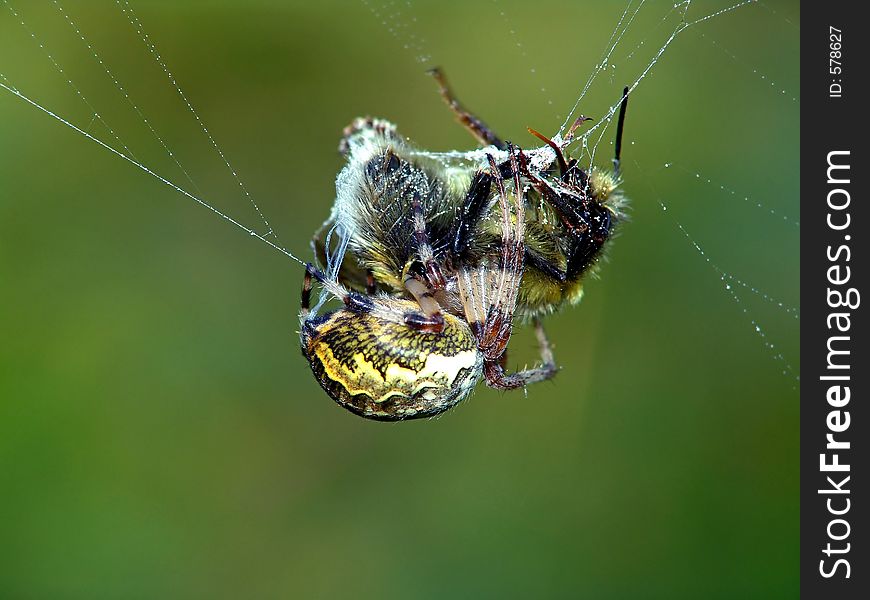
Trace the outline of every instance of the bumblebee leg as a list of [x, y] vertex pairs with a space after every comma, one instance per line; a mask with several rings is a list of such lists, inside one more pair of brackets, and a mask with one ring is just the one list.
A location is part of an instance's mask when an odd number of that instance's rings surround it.
[[526, 266], [534, 268], [542, 274], [552, 279], [561, 284], [567, 282], [567, 273], [538, 253], [530, 248], [526, 248], [525, 253], [525, 262]]
[[[595, 262], [608, 238], [614, 223], [611, 211], [585, 192], [580, 193], [564, 192], [557, 192], [547, 182], [528, 173], [524, 172], [532, 180], [532, 184], [540, 192], [543, 199], [554, 211], [565, 227], [570, 239], [566, 253], [567, 263], [564, 275], [553, 277], [559, 281], [573, 280]], [[554, 276], [553, 269], [532, 257], [530, 263], [547, 275]]]
[[488, 206], [493, 178], [490, 174], [479, 170], [475, 175], [465, 197], [450, 236], [452, 254], [457, 258], [461, 258], [467, 251], [476, 228], [477, 224], [481, 221]]
[[507, 390], [522, 387], [552, 378], [558, 371], [549, 341], [540, 321], [535, 319], [535, 330], [539, 345], [540, 354], [542, 363], [540, 367], [528, 369], [511, 374], [505, 373], [503, 361], [485, 361], [484, 366], [484, 372], [487, 385], [493, 388]]
[[505, 145], [503, 141], [492, 132], [484, 122], [464, 108], [462, 106], [451, 90], [442, 71], [438, 68], [433, 68], [427, 72], [433, 76], [439, 87], [440, 94], [452, 112], [456, 115], [457, 119], [482, 145], [487, 146], [491, 145], [501, 149], [505, 149]]

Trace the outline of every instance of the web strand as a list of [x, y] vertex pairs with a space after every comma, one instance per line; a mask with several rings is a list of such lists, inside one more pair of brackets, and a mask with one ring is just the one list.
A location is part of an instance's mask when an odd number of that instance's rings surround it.
[[611, 57], [640, 10], [644, 4], [644, 0], [642, 0], [632, 14], [628, 17], [633, 1], [634, 0], [630, 0], [615, 27], [609, 39], [605, 50], [602, 54], [601, 58], [587, 79], [580, 93], [559, 129], [558, 134], [561, 136], [569, 125], [577, 110], [580, 104], [585, 97], [596, 78], [606, 67]]
[[116, 3], [137, 33], [149, 52], [154, 58], [187, 108], [195, 119], [201, 130], [207, 138], [230, 172], [245, 198], [248, 200], [267, 230], [264, 236], [270, 236], [278, 240], [275, 232], [264, 214], [251, 195], [224, 153], [220, 148], [212, 135], [186, 95], [183, 91], [153, 42], [144, 29], [141, 22], [134, 12], [128, 0], [116, 0]]
[[234, 225], [243, 231], [300, 264], [304, 267], [305, 263], [290, 252], [261, 234], [246, 226], [230, 216], [222, 212], [207, 202], [187, 191], [126, 154], [113, 147], [27, 96], [9, 82], [5, 75], [0, 73], [2, 80], [0, 87], [78, 133], [160, 181], [200, 205], [206, 208], [224, 220]]
[[[628, 88], [629, 95], [633, 93], [640, 84], [650, 73], [678, 36], [685, 30], [750, 4], [755, 3], [759, 0], [744, 0], [688, 22], [686, 16], [693, 0], [686, 0], [675, 5], [674, 9], [680, 11], [681, 21], [664, 42], [640, 74]], [[629, 26], [636, 16], [643, 3], [634, 11], [625, 27], [620, 32], [620, 27], [631, 5], [629, 1], [629, 5], [611, 37], [611, 42], [605, 54], [605, 58], [596, 67], [577, 99], [559, 131], [560, 135], [574, 116], [579, 105], [595, 78], [602, 72], [617, 46], [623, 38]], [[576, 138], [585, 148], [588, 144], [587, 139], [600, 128], [607, 128], [621, 103], [621, 98], [610, 106], [603, 117]], [[590, 156], [594, 158], [596, 144], [590, 152]], [[598, 141], [604, 137], [599, 134]]]
[[53, 0], [53, 5], [64, 18], [67, 23], [74, 31], [76, 35], [86, 47], [93, 58], [99, 65], [128, 104], [146, 126], [168, 156], [182, 173], [197, 194], [201, 194], [201, 191], [189, 172], [181, 163], [168, 146], [166, 142], [130, 95], [120, 81], [71, 17], [69, 13], [63, 8], [57, 0]]
[[[749, 310], [737, 292], [736, 287], [744, 288], [768, 302], [776, 306], [799, 321], [799, 310], [776, 300], [767, 294], [756, 288], [733, 276], [718, 266], [700, 244], [688, 231], [677, 218], [670, 213], [669, 208], [652, 183], [647, 181], [650, 191], [658, 202], [663, 212], [669, 213], [675, 226], [681, 234], [689, 243], [704, 262], [718, 277], [727, 295], [738, 307], [748, 320], [753, 332], [758, 336], [774, 361], [778, 362], [782, 368], [782, 375], [791, 378], [795, 383], [799, 382], [800, 377], [791, 364], [774, 343], [770, 340], [769, 336], [758, 320], [749, 314]], [[635, 160], [634, 165], [639, 173], [643, 172]]]
[[739, 194], [733, 189], [723, 184], [715, 182], [710, 178], [703, 176], [697, 171], [694, 172], [674, 162], [666, 162], [659, 171], [667, 169], [671, 169], [678, 170], [683, 173], [688, 177], [712, 187], [716, 188], [722, 192], [743, 200], [747, 204], [766, 213], [775, 219], [779, 219], [788, 224], [798, 228], [800, 227], [800, 222], [780, 213], [761, 202], [753, 199], [749, 195]]
[[125, 153], [136, 159], [135, 155], [126, 144], [124, 144], [116, 133], [108, 124], [103, 117], [87, 99], [76, 84], [68, 77], [65, 71], [57, 61], [49, 50], [46, 44], [36, 36], [35, 32], [27, 25], [21, 16], [8, 0], [2, 0], [3, 3], [29, 36], [45, 54], [55, 69], [64, 79], [76, 95], [84, 104], [92, 114], [92, 118], [90, 123], [86, 129], [89, 129], [95, 121], [101, 123], [117, 143], [124, 149]]

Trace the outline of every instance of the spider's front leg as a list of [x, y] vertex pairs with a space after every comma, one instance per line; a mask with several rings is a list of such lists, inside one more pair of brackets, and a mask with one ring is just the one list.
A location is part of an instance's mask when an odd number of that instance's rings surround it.
[[502, 241], [498, 258], [491, 262], [461, 269], [458, 281], [458, 286], [467, 318], [478, 341], [478, 347], [484, 357], [484, 373], [487, 385], [499, 389], [512, 389], [550, 378], [557, 373], [551, 350], [542, 326], [537, 320], [535, 325], [541, 350], [543, 365], [539, 368], [507, 374], [504, 369], [507, 345], [510, 339], [519, 288], [523, 273], [525, 249], [524, 206], [523, 190], [519, 172], [518, 157], [519, 151], [508, 145], [514, 186], [515, 208], [512, 214], [503, 176], [493, 158], [489, 157], [492, 179], [496, 187], [502, 215]]
[[[406, 268], [403, 285], [405, 289], [417, 302], [424, 318], [425, 322], [415, 318], [410, 320], [406, 320], [406, 324], [419, 330], [439, 333], [443, 331], [444, 321], [441, 307], [435, 297], [436, 292], [444, 290], [446, 286], [445, 276], [436, 258], [430, 242], [425, 220], [424, 212], [419, 194], [415, 192], [412, 201], [413, 221], [415, 245], [415, 261], [409, 265], [411, 269]], [[414, 265], [420, 265], [420, 273], [412, 273]]]
[[[366, 314], [373, 310], [377, 305], [376, 299], [343, 287], [339, 282], [331, 281], [319, 270], [310, 264], [306, 265], [301, 294], [301, 306], [300, 315], [303, 320], [307, 320], [311, 310], [311, 296], [314, 279], [323, 286], [336, 298], [342, 301], [348, 309], [355, 313]], [[435, 315], [415, 310], [395, 312], [389, 317], [395, 322], [399, 322], [416, 331], [434, 333], [440, 333], [444, 327], [444, 320], [439, 308]]]
[[[549, 341], [539, 319], [535, 319], [534, 324], [542, 362], [540, 367], [523, 370], [509, 375], [504, 369], [507, 353], [506, 348], [511, 332], [510, 328], [500, 327], [496, 328], [497, 336], [503, 338], [500, 345], [502, 349], [500, 357], [493, 360], [487, 359], [484, 363], [484, 374], [488, 386], [498, 389], [514, 389], [551, 378], [556, 374], [557, 369]], [[516, 225], [510, 229], [509, 213], [503, 225], [505, 229], [504, 242], [502, 249], [502, 263], [511, 266], [518, 271], [513, 292], [513, 300], [511, 306], [515, 308], [517, 295], [526, 255], [524, 239], [524, 199], [519, 164], [523, 157], [522, 152], [509, 146], [511, 164], [517, 208]], [[497, 174], [497, 186], [504, 213], [507, 202], [503, 180]], [[509, 317], [512, 321], [513, 309]]]

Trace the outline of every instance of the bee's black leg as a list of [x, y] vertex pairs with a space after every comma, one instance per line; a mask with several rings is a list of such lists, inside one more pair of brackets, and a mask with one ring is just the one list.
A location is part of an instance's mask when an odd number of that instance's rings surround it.
[[452, 230], [450, 238], [451, 242], [450, 251], [456, 259], [461, 259], [468, 249], [478, 224], [482, 219], [484, 213], [488, 207], [488, 202], [490, 195], [493, 178], [489, 173], [482, 171], [477, 171], [467, 192]]
[[[565, 273], [553, 278], [561, 282], [576, 278], [596, 260], [609, 236], [614, 223], [611, 211], [584, 191], [573, 193], [556, 191], [544, 180], [526, 172], [525, 175], [531, 179], [532, 183], [539, 192], [544, 200], [554, 211], [563, 224], [570, 240], [569, 246], [566, 252], [567, 263]], [[532, 257], [531, 264], [543, 273], [553, 277], [553, 269]]]
[[567, 273], [530, 248], [526, 248], [525, 253], [525, 266], [532, 267], [544, 275], [560, 283], [567, 282]]
[[436, 67], [427, 72], [434, 77], [439, 87], [440, 94], [451, 110], [456, 116], [458, 121], [484, 146], [494, 146], [500, 149], [505, 149], [505, 145], [503, 141], [491, 131], [483, 121], [463, 108], [451, 90], [442, 71]]

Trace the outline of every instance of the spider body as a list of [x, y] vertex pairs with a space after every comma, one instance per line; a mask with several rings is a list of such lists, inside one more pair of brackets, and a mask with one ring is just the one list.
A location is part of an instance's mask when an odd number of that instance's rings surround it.
[[[491, 388], [512, 389], [552, 377], [557, 370], [539, 317], [581, 298], [583, 278], [593, 270], [621, 214], [622, 197], [616, 190], [618, 176], [595, 168], [584, 172], [573, 159], [567, 161], [561, 150], [571, 139], [552, 141], [535, 132], [547, 145], [526, 151], [500, 140], [456, 102], [439, 73], [435, 73], [445, 97], [461, 122], [487, 147], [475, 152], [436, 154], [421, 151], [399, 135], [391, 122], [358, 118], [346, 131], [339, 149], [348, 161], [336, 180], [337, 197], [330, 218], [312, 243], [327, 272], [307, 268], [302, 300], [302, 349], [323, 389], [342, 406], [361, 416], [381, 420], [400, 420], [437, 415], [465, 398], [482, 377]], [[542, 358], [542, 366], [512, 374], [505, 374], [506, 350], [515, 316], [534, 320]], [[309, 306], [313, 278], [345, 306], [321, 316]], [[327, 232], [339, 235], [338, 249], [331, 248]]]

